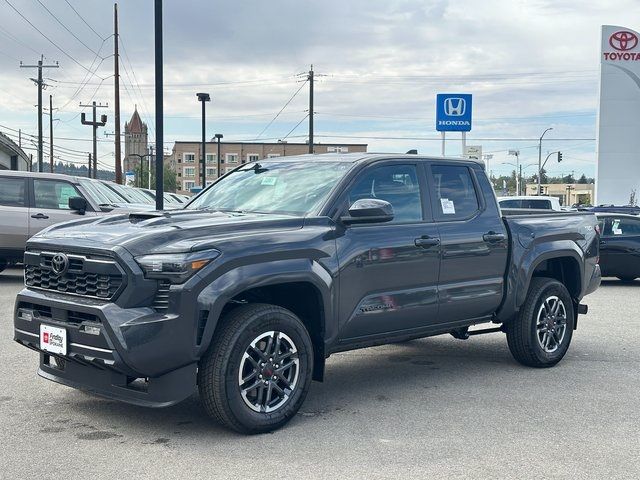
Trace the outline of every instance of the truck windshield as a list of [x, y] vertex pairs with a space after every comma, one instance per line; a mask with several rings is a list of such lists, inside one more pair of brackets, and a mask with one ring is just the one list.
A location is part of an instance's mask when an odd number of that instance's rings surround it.
[[229, 211], [302, 215], [309, 214], [325, 200], [331, 190], [352, 166], [350, 162], [313, 162], [261, 161], [250, 163], [231, 173], [201, 194], [185, 208], [192, 209], [208, 209], [222, 211]]

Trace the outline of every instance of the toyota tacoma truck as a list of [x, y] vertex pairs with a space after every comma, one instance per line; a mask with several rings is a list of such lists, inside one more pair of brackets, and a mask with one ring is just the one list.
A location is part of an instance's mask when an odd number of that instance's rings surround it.
[[144, 406], [161, 407], [174, 404], [198, 392], [206, 412], [227, 427], [243, 433], [269, 432], [283, 425], [297, 413], [313, 380], [322, 381], [326, 359], [337, 352], [442, 334], [464, 339], [477, 333], [504, 332], [511, 352], [517, 361], [530, 367], [552, 367], [566, 354], [580, 314], [588, 312], [581, 299], [599, 286], [599, 228], [593, 213], [520, 214], [500, 210], [482, 164], [471, 160], [423, 157], [416, 155], [329, 154], [267, 159], [243, 164], [211, 185], [181, 210], [132, 213], [82, 219], [50, 227], [29, 239], [25, 256], [25, 287], [15, 299], [14, 340], [40, 353], [38, 374], [46, 379], [109, 398]]

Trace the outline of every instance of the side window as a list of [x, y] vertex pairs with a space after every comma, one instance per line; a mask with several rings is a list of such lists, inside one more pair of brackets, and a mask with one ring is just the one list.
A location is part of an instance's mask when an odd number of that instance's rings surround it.
[[640, 235], [640, 220], [625, 218], [615, 218], [615, 217], [610, 220], [611, 224], [610, 230], [605, 230], [607, 236], [633, 236]]
[[75, 187], [71, 184], [67, 182], [51, 180], [42, 180], [34, 179], [35, 208], [56, 209], [68, 210], [68, 198], [76, 196], [81, 196]]
[[26, 207], [26, 197], [25, 193], [26, 181], [22, 178], [0, 177], [0, 205], [14, 207]]
[[474, 214], [479, 208], [478, 200], [474, 184], [469, 170], [467, 166], [444, 165], [433, 165], [431, 168], [435, 189], [435, 203], [434, 208], [436, 216], [442, 220], [452, 220], [468, 218]]
[[522, 208], [522, 205], [520, 200], [501, 200], [499, 204], [501, 208]]
[[392, 205], [394, 212], [394, 219], [391, 223], [418, 222], [423, 219], [420, 187], [418, 181], [416, 165], [390, 165], [388, 166], [374, 167], [365, 171], [348, 193], [349, 206], [359, 199], [371, 198], [385, 200]]

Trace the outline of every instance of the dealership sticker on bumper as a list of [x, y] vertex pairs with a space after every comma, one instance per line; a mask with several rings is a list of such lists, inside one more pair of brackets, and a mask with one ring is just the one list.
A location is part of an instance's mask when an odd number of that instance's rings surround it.
[[67, 353], [67, 346], [66, 329], [55, 327], [49, 325], [41, 324], [40, 327], [40, 348], [44, 351], [64, 355]]

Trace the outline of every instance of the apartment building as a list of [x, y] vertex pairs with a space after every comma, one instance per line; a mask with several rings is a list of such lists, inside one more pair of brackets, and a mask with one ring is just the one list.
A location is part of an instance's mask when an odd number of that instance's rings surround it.
[[[273, 158], [281, 156], [300, 155], [308, 153], [308, 145], [304, 143], [252, 143], [220, 142], [220, 176], [241, 164], [268, 158]], [[202, 143], [196, 142], [176, 141], [172, 150], [172, 154], [167, 158], [170, 166], [175, 170], [180, 193], [189, 192], [192, 188], [201, 186], [200, 160], [202, 156]], [[367, 152], [367, 144], [314, 144], [314, 153], [342, 153]], [[217, 178], [217, 154], [218, 146], [216, 142], [206, 142], [206, 151], [205, 175], [207, 185]]]

